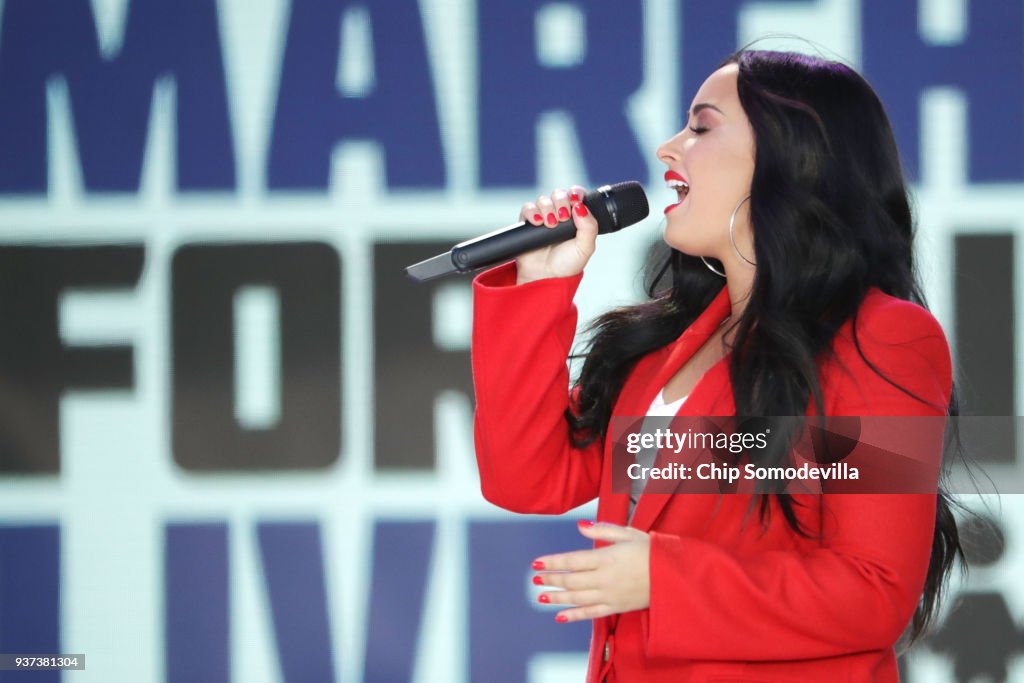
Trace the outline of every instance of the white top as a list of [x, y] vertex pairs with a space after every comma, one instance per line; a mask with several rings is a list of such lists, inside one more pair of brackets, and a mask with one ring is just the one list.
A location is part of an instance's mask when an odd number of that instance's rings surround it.
[[647, 415], [662, 416], [675, 416], [681, 406], [688, 396], [684, 396], [677, 400], [671, 403], [666, 403], [664, 397], [664, 389], [662, 389], [652, 402], [647, 412]]
[[[670, 403], [666, 403], [664, 399], [664, 389], [662, 389], [652, 402], [646, 414], [649, 417], [674, 417], [682, 405], [688, 397], [688, 395]], [[636, 479], [631, 482], [631, 492], [629, 510], [629, 518], [631, 519], [637, 503], [646, 483], [646, 479]], [[653, 466], [657, 453], [653, 448], [637, 453], [636, 458], [638, 463], [645, 467]], [[646, 425], [647, 430], [651, 430], [653, 426], [649, 421]]]

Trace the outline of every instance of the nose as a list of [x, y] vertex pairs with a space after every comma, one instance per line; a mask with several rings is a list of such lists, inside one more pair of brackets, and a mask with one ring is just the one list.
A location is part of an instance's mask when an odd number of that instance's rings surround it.
[[678, 144], [681, 133], [665, 141], [659, 146], [656, 153], [659, 160], [668, 165], [678, 162], [681, 158], [681, 155]]

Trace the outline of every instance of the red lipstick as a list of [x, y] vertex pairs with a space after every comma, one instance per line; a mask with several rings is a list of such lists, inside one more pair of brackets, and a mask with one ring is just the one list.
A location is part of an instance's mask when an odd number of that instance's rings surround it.
[[667, 187], [677, 192], [678, 200], [676, 203], [668, 205], [664, 210], [665, 214], [683, 203], [688, 195], [689, 189], [689, 184], [687, 180], [678, 173], [672, 170], [667, 170], [664, 175]]

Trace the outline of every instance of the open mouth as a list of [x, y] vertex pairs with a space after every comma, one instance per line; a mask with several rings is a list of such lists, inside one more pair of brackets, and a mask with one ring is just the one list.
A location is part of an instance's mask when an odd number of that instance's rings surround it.
[[677, 201], [667, 206], [664, 211], [666, 214], [683, 203], [688, 195], [690, 187], [688, 182], [680, 175], [674, 171], [669, 170], [665, 174], [666, 186], [677, 193]]

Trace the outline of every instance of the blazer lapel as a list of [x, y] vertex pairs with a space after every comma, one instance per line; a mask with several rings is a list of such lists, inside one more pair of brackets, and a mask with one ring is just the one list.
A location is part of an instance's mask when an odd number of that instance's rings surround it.
[[[614, 414], [625, 416], [644, 416], [656, 395], [668, 380], [708, 339], [730, 312], [728, 289], [724, 287], [700, 316], [674, 342], [646, 356], [639, 361], [622, 389]], [[606, 441], [597, 520], [620, 525], [627, 525], [629, 507], [629, 494], [613, 492], [612, 449], [610, 441]], [[646, 532], [669, 499], [669, 495], [654, 494], [640, 496], [631, 525]], [[702, 414], [712, 406], [718, 393], [706, 381], [712, 374], [710, 369], [696, 385], [679, 414]], [[619, 614], [606, 617], [608, 630], [616, 628]], [[606, 546], [609, 542], [597, 541], [595, 547]]]
[[[628, 406], [629, 411], [620, 414], [635, 416], [645, 415], [651, 403], [667, 382], [707, 341], [728, 315], [731, 308], [727, 287], [723, 286], [722, 290], [702, 313], [668, 349], [667, 355], [654, 371], [635, 384], [636, 389]], [[694, 387], [680, 409], [677, 415], [709, 415], [722, 391], [728, 389], [727, 355], [706, 371]], [[633, 518], [630, 525], [641, 530], [648, 531], [672, 495], [659, 493], [640, 496]], [[623, 524], [628, 514], [628, 495], [621, 495], [625, 500], [625, 510], [622, 516]]]

